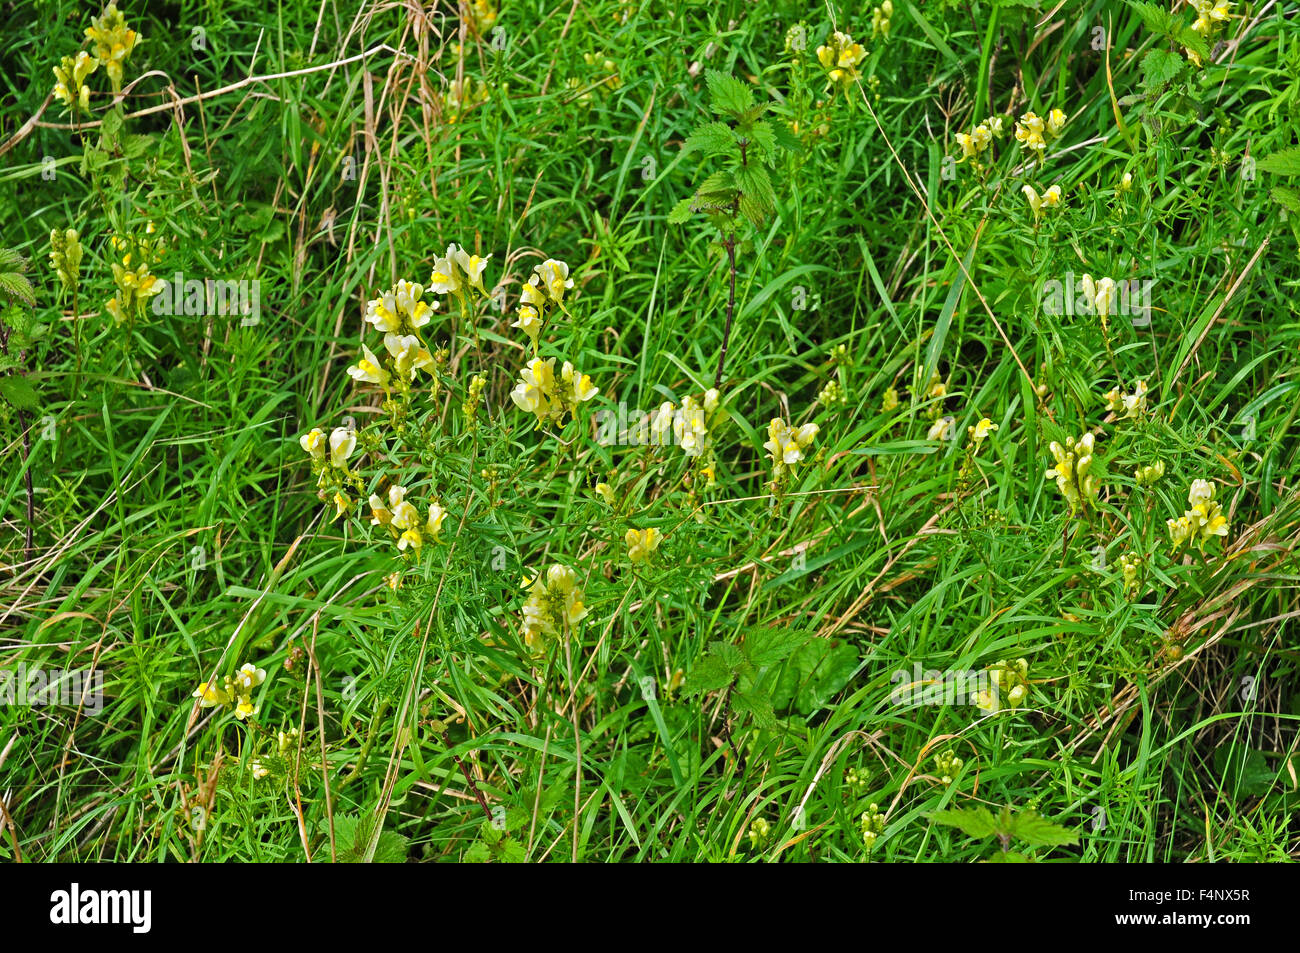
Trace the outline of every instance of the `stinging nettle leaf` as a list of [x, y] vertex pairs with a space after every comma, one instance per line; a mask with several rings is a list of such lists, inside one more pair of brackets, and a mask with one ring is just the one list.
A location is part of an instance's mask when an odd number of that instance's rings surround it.
[[712, 121], [697, 127], [688, 137], [683, 146], [683, 152], [687, 154], [701, 152], [710, 155], [731, 151], [736, 145], [736, 138], [731, 128], [724, 123], [717, 121]]

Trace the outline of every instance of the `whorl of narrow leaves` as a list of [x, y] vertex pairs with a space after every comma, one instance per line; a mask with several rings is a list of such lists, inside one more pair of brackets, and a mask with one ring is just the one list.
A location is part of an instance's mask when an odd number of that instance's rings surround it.
[[711, 111], [722, 119], [704, 122], [691, 132], [684, 145], [684, 152], [720, 159], [726, 167], [709, 175], [692, 196], [678, 202], [667, 218], [671, 224], [683, 224], [694, 212], [705, 212], [720, 230], [733, 230], [737, 215], [742, 216], [757, 228], [775, 208], [775, 192], [768, 169], [777, 145], [785, 143], [771, 123], [760, 118], [770, 104], [755, 102], [753, 88], [734, 77], [717, 71], [709, 71], [706, 76]]

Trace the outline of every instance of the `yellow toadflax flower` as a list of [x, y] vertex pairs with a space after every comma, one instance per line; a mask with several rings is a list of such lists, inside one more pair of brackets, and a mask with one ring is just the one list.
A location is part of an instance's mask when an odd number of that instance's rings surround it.
[[84, 85], [85, 79], [96, 71], [100, 62], [85, 51], [79, 51], [75, 58], [68, 56], [63, 57], [59, 66], [52, 68], [57, 81], [53, 91], [54, 97], [63, 103], [67, 111], [87, 111], [89, 107], [89, 88]]
[[555, 563], [547, 571], [544, 580], [541, 574], [523, 579], [523, 585], [529, 594], [522, 611], [523, 616], [522, 633], [526, 644], [533, 653], [539, 653], [545, 646], [545, 640], [556, 635], [561, 629], [574, 626], [589, 613], [582, 601], [582, 594], [576, 585], [576, 575], [571, 568]]
[[1095, 438], [1092, 433], [1086, 433], [1077, 441], [1068, 437], [1064, 446], [1054, 440], [1049, 446], [1056, 465], [1046, 471], [1045, 476], [1055, 480], [1059, 491], [1069, 504], [1072, 516], [1092, 504], [1098, 489], [1095, 478], [1090, 472], [1093, 460]]
[[998, 425], [993, 423], [989, 418], [985, 417], [980, 420], [977, 424], [968, 428], [968, 435], [973, 441], [975, 448], [978, 448], [991, 432], [998, 430]]
[[661, 531], [656, 528], [652, 527], [643, 530], [629, 529], [625, 535], [629, 558], [634, 563], [645, 562], [657, 548], [662, 536]]
[[128, 28], [115, 3], [109, 3], [102, 16], [92, 19], [92, 25], [86, 29], [85, 34], [95, 45], [95, 56], [99, 62], [103, 63], [115, 95], [121, 91], [124, 64], [134, 48], [142, 39], [137, 32]]
[[356, 432], [342, 427], [333, 429], [329, 439], [330, 458], [331, 465], [340, 469], [346, 468], [346, 463], [356, 447]]
[[328, 447], [328, 440], [323, 431], [318, 428], [314, 429], [300, 437], [300, 445], [305, 452], [309, 453], [314, 460], [324, 460], [326, 456]]
[[804, 459], [804, 451], [814, 440], [819, 430], [818, 425], [810, 423], [796, 429], [779, 418], [773, 418], [769, 423], [768, 438], [763, 447], [768, 450], [772, 458], [774, 478], [779, 478], [787, 469], [792, 471], [795, 465]]
[[816, 54], [821, 65], [828, 71], [827, 75], [831, 83], [839, 83], [847, 86], [852, 84], [860, 75], [858, 68], [867, 56], [861, 43], [855, 43], [849, 34], [836, 31], [831, 34], [826, 45], [818, 47]]

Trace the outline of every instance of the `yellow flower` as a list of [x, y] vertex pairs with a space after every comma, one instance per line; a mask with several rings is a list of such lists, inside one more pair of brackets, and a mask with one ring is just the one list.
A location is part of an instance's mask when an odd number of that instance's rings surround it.
[[346, 463], [356, 447], [356, 435], [354, 431], [346, 428], [337, 428], [332, 431], [329, 439], [330, 455], [331, 464], [335, 467], [341, 469], [346, 467]]
[[439, 538], [443, 523], [447, 514], [445, 509], [439, 504], [435, 502], [430, 506], [425, 526], [426, 531], [435, 541]]
[[1072, 438], [1067, 438], [1065, 446], [1053, 440], [1049, 448], [1055, 461], [1055, 466], [1045, 472], [1045, 477], [1055, 480], [1059, 491], [1069, 503], [1072, 515], [1091, 504], [1097, 493], [1097, 484], [1094, 476], [1090, 474], [1095, 444], [1093, 433], [1086, 433], [1077, 442]]
[[458, 293], [461, 288], [461, 282], [456, 261], [456, 255], [457, 249], [455, 244], [450, 244], [445, 256], [436, 259], [429, 282], [431, 290], [438, 294], [451, 294]]
[[951, 435], [955, 423], [953, 418], [949, 416], [945, 416], [934, 421], [928, 430], [927, 435], [927, 439], [933, 441], [946, 441]]
[[371, 494], [368, 501], [372, 511], [371, 525], [388, 525], [392, 522], [393, 514], [391, 510], [385, 505], [381, 497], [375, 494]]
[[248, 695], [265, 681], [266, 673], [264, 669], [257, 668], [253, 663], [245, 663], [235, 674], [233, 681], [236, 691], [241, 695]]
[[819, 47], [816, 52], [817, 57], [832, 83], [841, 83], [847, 86], [860, 76], [858, 68], [867, 56], [861, 43], [855, 43], [850, 35], [836, 30], [829, 36], [827, 44]]
[[611, 507], [615, 507], [615, 496], [612, 489], [608, 483], [598, 482], [595, 487], [595, 492]]
[[522, 329], [528, 336], [535, 350], [537, 346], [538, 338], [542, 325], [540, 313], [534, 305], [522, 304], [517, 313], [517, 319], [510, 326]]
[[200, 699], [200, 707], [205, 708], [223, 706], [230, 703], [231, 699], [229, 693], [204, 681], [191, 696]]
[[63, 57], [60, 66], [54, 67], [53, 71], [57, 81], [53, 91], [55, 98], [61, 101], [68, 110], [79, 109], [86, 112], [89, 105], [89, 89], [84, 84], [84, 80], [98, 68], [99, 61], [84, 51], [79, 51], [75, 58], [68, 56]]
[[385, 348], [393, 358], [394, 368], [398, 376], [409, 383], [414, 379], [415, 371], [433, 364], [434, 358], [416, 335], [401, 335], [389, 333], [384, 338]]
[[328, 441], [323, 431], [318, 428], [314, 429], [300, 437], [300, 445], [304, 452], [309, 453], [314, 460], [323, 460], [326, 455]]
[[535, 274], [530, 280], [530, 284], [534, 286], [540, 286], [555, 304], [562, 305], [566, 289], [574, 288], [574, 281], [569, 276], [569, 266], [565, 262], [554, 259], [548, 259], [534, 268]]
[[968, 428], [968, 434], [974, 442], [976, 448], [978, 448], [991, 432], [998, 430], [998, 425], [993, 423], [989, 418], [985, 417], [980, 420], [976, 425]]
[[662, 536], [661, 532], [656, 528], [651, 527], [643, 530], [629, 529], [625, 536], [629, 558], [634, 563], [645, 562], [657, 548]]
[[599, 389], [593, 386], [589, 376], [576, 371], [571, 363], [567, 361], [562, 366], [561, 379], [570, 385], [571, 391], [566, 397], [568, 402], [575, 405], [592, 399], [599, 393]]
[[1025, 148], [1041, 154], [1047, 145], [1044, 138], [1045, 124], [1043, 120], [1031, 111], [1024, 114], [1016, 125], [1015, 137]]
[[1050, 112], [1047, 120], [1046, 127], [1048, 134], [1053, 137], [1059, 136], [1065, 125], [1067, 118], [1065, 112], [1058, 108], [1054, 108]]
[[480, 292], [485, 297], [489, 296], [483, 285], [483, 273], [488, 262], [492, 256], [482, 257], [470, 254], [463, 249], [456, 249], [454, 253], [454, 260], [466, 277], [471, 287]]
[[355, 381], [378, 384], [382, 387], [387, 388], [389, 381], [389, 374], [380, 366], [377, 358], [366, 345], [362, 344], [363, 357], [356, 366], [347, 367], [347, 372]]
[[104, 64], [115, 94], [120, 92], [124, 63], [141, 38], [137, 32], [127, 27], [123, 15], [119, 12], [115, 3], [110, 2], [101, 17], [92, 19], [92, 25], [86, 29], [85, 34], [95, 45], [95, 57]]
[[408, 488], [398, 485], [392, 485], [389, 490], [389, 498], [391, 510], [390, 524], [398, 530], [407, 530], [417, 527], [420, 519], [419, 513], [415, 506], [404, 498]]
[[882, 401], [882, 411], [885, 413], [890, 413], [897, 409], [899, 405], [899, 398], [895, 388], [891, 387], [885, 390]]
[[816, 424], [807, 424], [797, 429], [792, 427], [779, 418], [773, 418], [769, 423], [768, 438], [763, 447], [768, 450], [772, 458], [774, 477], [779, 477], [787, 468], [791, 468], [804, 459], [804, 451], [817, 435], [819, 429]]

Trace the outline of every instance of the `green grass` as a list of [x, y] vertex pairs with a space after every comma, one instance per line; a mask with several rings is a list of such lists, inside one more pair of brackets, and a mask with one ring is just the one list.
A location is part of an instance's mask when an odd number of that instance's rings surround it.
[[[124, 7], [143, 40], [125, 64], [126, 101], [115, 107], [103, 69], [90, 77], [92, 127], [75, 129], [48, 93], [59, 58], [76, 51], [97, 8], [58, 1], [3, 5], [19, 29], [0, 56], [0, 242], [28, 257], [34, 307], [0, 283], [6, 339], [0, 392], [0, 669], [102, 671], [103, 709], [0, 703], [0, 858], [34, 860], [820, 860], [1281, 861], [1297, 855], [1297, 606], [1300, 208], [1294, 209], [1300, 63], [1297, 4], [1238, 4], [1201, 70], [1158, 22], [1123, 3], [963, 5], [895, 0], [889, 39], [872, 39], [870, 8], [785, 2], [504, 3], [481, 38], [444, 3], [423, 23], [392, 7], [211, 1]], [[737, 234], [736, 311], [712, 439], [716, 486], [681, 448], [603, 445], [597, 414], [697, 397], [713, 384], [727, 310], [729, 267], [704, 216], [669, 225], [669, 212], [721, 164], [681, 146], [708, 114], [710, 69], [743, 79], [794, 148], [773, 147], [774, 211]], [[413, 395], [407, 435], [394, 431], [377, 388], [351, 381], [360, 341], [383, 354], [364, 305], [402, 278], [422, 282], [451, 241], [492, 256], [484, 276], [508, 308], [482, 303], [453, 333], [445, 300], [424, 340], [449, 352]], [[364, 436], [350, 462], [369, 493], [397, 481], [448, 509], [440, 541], [404, 558], [381, 528], [322, 501], [299, 435], [352, 421]], [[112, 235], [140, 237], [151, 220], [164, 249], [157, 275], [261, 281], [261, 323], [229, 315], [144, 315], [119, 327], [103, 306], [114, 293]], [[576, 284], [542, 334], [542, 356], [570, 360], [601, 389], [566, 425], [541, 428], [508, 397], [530, 352], [513, 321], [522, 283], [545, 257], [566, 260]], [[902, 705], [891, 695], [921, 671], [984, 673], [1020, 658], [1028, 664], [1024, 703], [990, 714], [968, 704]], [[521, 636], [522, 576], [555, 562], [573, 567], [589, 614], [532, 652]], [[1153, 280], [1150, 320], [1047, 313], [1044, 288], [1071, 273]], [[1095, 432], [1096, 504], [1074, 519], [1052, 480], [1050, 443]], [[1172, 550], [1167, 529], [1195, 479], [1213, 481], [1229, 532], [1204, 549]], [[195, 687], [251, 661], [266, 671], [251, 719], [195, 704]], [[1000, 845], [939, 821], [1007, 807], [1063, 827]], [[820, 430], [775, 495], [765, 439], [774, 417]], [[835, 26], [866, 46], [861, 79], [831, 91], [815, 51]], [[1023, 112], [1069, 114], [1041, 169], [1030, 169], [1012, 131]], [[75, 301], [48, 263], [50, 230], [73, 227], [85, 249]], [[977, 174], [954, 139], [994, 113], [1006, 127]], [[1101, 395], [1149, 385], [1145, 411], [1117, 421]], [[631, 563], [623, 535], [652, 526], [665, 536], [649, 562]], [[455, 115], [443, 95], [462, 74], [487, 98]], [[1035, 216], [1020, 191], [1062, 186], [1063, 206]], [[474, 427], [461, 408], [473, 374], [488, 380]], [[1134, 469], [1162, 460], [1167, 471], [1152, 487], [1137, 487]], [[966, 430], [987, 416], [998, 427], [973, 454]], [[1125, 588], [1120, 556], [1142, 558], [1136, 589]], [[935, 758], [950, 750], [963, 764], [945, 784]], [[861, 832], [870, 804], [882, 815], [874, 843]], [[293, 727], [301, 736], [281, 754], [276, 733]], [[847, 402], [818, 400], [835, 380]], [[786, 45], [803, 17], [804, 50]], [[927, 438], [950, 415], [950, 439]]]

